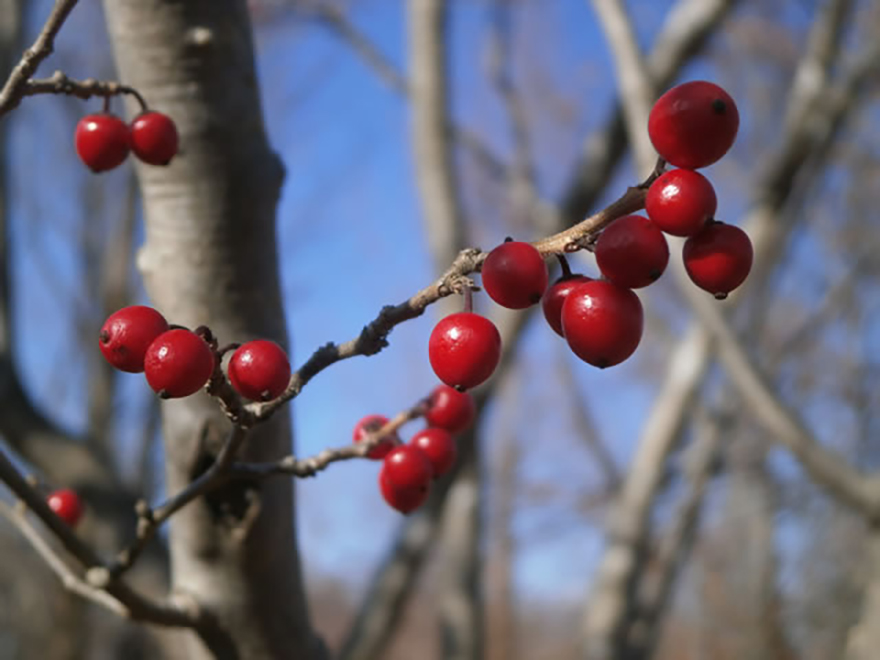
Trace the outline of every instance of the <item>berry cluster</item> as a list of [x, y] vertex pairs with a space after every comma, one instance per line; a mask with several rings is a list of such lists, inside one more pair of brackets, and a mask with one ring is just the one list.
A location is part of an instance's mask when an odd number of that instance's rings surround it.
[[151, 165], [167, 166], [178, 151], [178, 133], [174, 122], [166, 115], [158, 112], [146, 110], [133, 120], [129, 127], [120, 118], [108, 112], [87, 115], [78, 122], [75, 134], [75, 147], [80, 159], [95, 173], [111, 170], [121, 164], [132, 150], [141, 161]]
[[[653, 284], [665, 272], [670, 256], [665, 234], [688, 238], [683, 247], [683, 262], [693, 283], [722, 300], [745, 280], [752, 264], [752, 246], [744, 231], [715, 220], [717, 201], [711, 182], [695, 170], [716, 162], [730, 149], [737, 134], [739, 119], [735, 103], [723, 89], [709, 82], [696, 81], [679, 85], [660, 97], [650, 112], [648, 133], [662, 160], [679, 168], [657, 175], [646, 193], [646, 216], [630, 215], [618, 218], [604, 229], [595, 242], [594, 252], [601, 279], [572, 274], [564, 257], [560, 256], [564, 274], [548, 289], [548, 271], [542, 254], [530, 243], [509, 240], [491, 251], [482, 264], [482, 286], [493, 301], [509, 309], [525, 309], [541, 300], [545, 318], [554, 331], [565, 338], [572, 351], [584, 361], [601, 368], [617, 365], [632, 355], [640, 343], [644, 324], [642, 304], [633, 290]], [[467, 301], [465, 311], [447, 316], [436, 325], [429, 339], [429, 360], [438, 378], [448, 385], [462, 391], [478, 386], [492, 375], [500, 359], [502, 339], [490, 320], [473, 313]]]
[[[170, 326], [164, 317], [155, 309], [144, 306], [130, 306], [117, 311], [106, 320], [99, 334], [99, 346], [106, 360], [119, 370], [132, 373], [144, 373], [150, 387], [163, 398], [181, 398], [195, 393], [207, 384], [222, 356], [209, 332], [199, 329], [195, 332], [179, 326]], [[292, 373], [285, 350], [270, 340], [254, 340], [237, 347], [228, 364], [227, 373], [230, 384], [239, 395], [251, 401], [268, 401], [279, 396], [287, 386]]]
[[[393, 508], [405, 514], [415, 510], [427, 499], [431, 481], [447, 473], [453, 466], [457, 457], [457, 448], [453, 436], [471, 425], [475, 416], [475, 406], [471, 396], [446, 385], [438, 385], [419, 409], [429, 426], [418, 432], [404, 445], [395, 430], [372, 440], [372, 447], [367, 454], [367, 458], [383, 461], [379, 476], [380, 491], [386, 502]], [[372, 414], [361, 419], [354, 428], [353, 439], [355, 443], [363, 442], [390, 423], [388, 417]]]

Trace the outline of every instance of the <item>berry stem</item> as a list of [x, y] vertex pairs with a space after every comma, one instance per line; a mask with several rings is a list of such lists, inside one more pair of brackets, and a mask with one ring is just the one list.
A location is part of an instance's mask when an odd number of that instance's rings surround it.
[[473, 292], [470, 286], [466, 286], [463, 292], [464, 300], [463, 311], [469, 313], [473, 313]]
[[562, 272], [562, 280], [568, 279], [572, 277], [572, 272], [569, 264], [567, 259], [564, 254], [557, 254], [556, 256], [560, 264]]
[[110, 113], [110, 97], [109, 95], [104, 97], [103, 102], [103, 111], [106, 115]]

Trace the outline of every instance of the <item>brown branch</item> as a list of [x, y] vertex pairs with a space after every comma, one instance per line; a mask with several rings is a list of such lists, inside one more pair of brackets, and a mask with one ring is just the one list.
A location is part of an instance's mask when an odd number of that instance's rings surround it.
[[54, 50], [54, 40], [68, 16], [76, 4], [78, 0], [57, 0], [46, 22], [32, 46], [25, 51], [21, 59], [9, 76], [0, 93], [0, 116], [7, 113], [19, 104], [23, 96], [26, 85], [33, 75], [40, 63], [48, 57]]
[[83, 80], [72, 79], [60, 71], [56, 71], [51, 77], [44, 79], [31, 79], [26, 81], [21, 90], [21, 97], [43, 94], [60, 94], [72, 96], [82, 99], [97, 97], [104, 98], [121, 95], [130, 95], [137, 99], [142, 111], [147, 109], [146, 102], [140, 93], [132, 87], [113, 81], [103, 81], [90, 78]]

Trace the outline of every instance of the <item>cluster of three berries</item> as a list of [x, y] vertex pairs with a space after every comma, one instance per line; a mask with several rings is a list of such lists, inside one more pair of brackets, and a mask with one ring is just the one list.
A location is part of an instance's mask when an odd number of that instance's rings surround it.
[[[422, 505], [428, 496], [431, 481], [447, 473], [454, 465], [458, 455], [454, 435], [468, 428], [473, 422], [475, 415], [475, 404], [469, 394], [460, 392], [446, 385], [439, 385], [426, 400], [424, 414], [428, 427], [416, 433], [407, 444], [402, 444], [396, 432], [380, 437], [366, 455], [369, 459], [383, 461], [379, 476], [380, 492], [388, 505], [404, 514], [409, 513]], [[354, 428], [353, 439], [355, 443], [363, 442], [390, 422], [386, 416], [372, 414], [361, 419]]]
[[[216, 353], [203, 337], [185, 328], [170, 326], [162, 314], [150, 307], [136, 305], [121, 309], [108, 317], [100, 332], [99, 339], [100, 350], [107, 361], [119, 370], [131, 373], [144, 373], [151, 388], [164, 398], [177, 398], [189, 396], [204, 387], [213, 374], [217, 361]], [[230, 383], [241, 396], [253, 401], [267, 401], [278, 397], [287, 387], [292, 373], [286, 352], [274, 342], [266, 340], [254, 340], [237, 348], [229, 362], [227, 371]]]
[[131, 150], [142, 161], [148, 164], [162, 166], [169, 164], [178, 151], [178, 133], [174, 122], [165, 114], [153, 111], [145, 111], [134, 119], [129, 127], [118, 117], [109, 113], [103, 113], [87, 115], [78, 122], [75, 133], [75, 146], [77, 153], [86, 166], [96, 173], [114, 169], [123, 162]]

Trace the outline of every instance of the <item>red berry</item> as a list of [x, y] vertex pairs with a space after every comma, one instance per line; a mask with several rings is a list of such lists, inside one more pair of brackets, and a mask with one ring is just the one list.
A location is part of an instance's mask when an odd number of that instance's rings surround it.
[[408, 513], [422, 504], [427, 497], [431, 479], [433, 475], [430, 461], [420, 449], [411, 445], [403, 445], [396, 448], [385, 457], [379, 478], [380, 485], [383, 496], [390, 506], [403, 513]]
[[177, 398], [189, 396], [203, 387], [211, 376], [215, 365], [214, 355], [207, 343], [201, 337], [186, 329], [179, 328], [167, 331], [158, 337], [148, 348], [145, 356], [144, 365], [145, 376], [152, 389], [164, 398]]
[[596, 244], [595, 255], [598, 267], [606, 278], [623, 287], [630, 288], [640, 288], [648, 285], [660, 278], [668, 263], [669, 251], [665, 236], [648, 218], [636, 215], [620, 217], [609, 225], [601, 234]]
[[543, 258], [538, 250], [529, 243], [513, 241], [508, 241], [498, 246], [489, 253], [482, 266], [482, 283], [488, 295], [501, 306], [512, 309], [524, 309], [538, 302], [548, 284], [548, 271]]
[[573, 352], [584, 361], [601, 368], [615, 365], [627, 359], [636, 349], [640, 341], [643, 328], [643, 311], [638, 296], [632, 291], [608, 281], [596, 280], [582, 284], [572, 291], [566, 299], [562, 311], [562, 323], [565, 338]]
[[75, 146], [80, 159], [94, 172], [101, 172], [115, 168], [124, 161], [130, 151], [130, 134], [128, 126], [119, 118], [111, 114], [92, 114], [84, 117], [78, 122], [75, 133]]
[[476, 415], [476, 409], [473, 399], [469, 393], [458, 391], [447, 385], [441, 384], [436, 387], [428, 398], [428, 406], [424, 416], [427, 423], [431, 426], [445, 429], [451, 433], [457, 433], [463, 431], [472, 424]]
[[144, 356], [151, 343], [160, 335], [168, 330], [168, 322], [156, 309], [144, 306], [130, 306], [119, 310], [108, 317], [99, 334], [99, 347], [106, 360], [118, 370], [134, 373], [144, 372]]
[[153, 165], [167, 165], [178, 152], [178, 135], [175, 123], [166, 115], [152, 110], [139, 115], [131, 124], [131, 147], [136, 156], [144, 162]]
[[591, 278], [581, 275], [575, 275], [567, 277], [563, 276], [554, 283], [545, 293], [542, 300], [542, 306], [545, 318], [550, 326], [558, 335], [563, 336], [561, 316], [562, 307], [566, 298], [572, 290], [582, 283], [592, 281]]
[[702, 81], [693, 81], [676, 86], [661, 96], [654, 105], [649, 115], [648, 128], [649, 137], [660, 156], [676, 167], [696, 169], [711, 165], [727, 153], [736, 138], [739, 125], [739, 114], [735, 103], [725, 90], [713, 83]]
[[421, 450], [428, 459], [431, 465], [434, 478], [441, 476], [447, 472], [454, 465], [457, 455], [457, 447], [451, 434], [446, 429], [430, 427], [419, 432], [412, 437], [409, 444]]
[[47, 502], [50, 509], [70, 527], [74, 527], [82, 516], [83, 511], [83, 507], [80, 499], [76, 492], [70, 489], [63, 489], [52, 492], [48, 497]]
[[229, 380], [236, 391], [244, 397], [254, 401], [269, 401], [279, 396], [286, 388], [290, 380], [291, 370], [287, 354], [277, 343], [267, 340], [255, 340], [244, 344], [235, 351], [228, 365]]
[[389, 482], [384, 471], [380, 471], [379, 478], [380, 490], [383, 497], [388, 504], [393, 508], [402, 513], [407, 514], [421, 506], [427, 499], [429, 492], [429, 488], [414, 489], [406, 490], [393, 487]]
[[449, 315], [436, 324], [429, 339], [429, 359], [432, 367], [440, 380], [450, 386], [462, 390], [473, 388], [487, 380], [493, 373], [499, 362], [501, 353], [501, 337], [495, 325], [484, 317], [468, 311]]
[[[362, 441], [369, 434], [379, 430], [389, 422], [388, 418], [382, 415], [373, 414], [365, 416], [356, 425], [353, 432], [353, 442], [357, 443]], [[367, 457], [374, 460], [380, 460], [386, 457], [400, 442], [398, 435], [395, 433], [384, 438], [368, 452]]]
[[746, 278], [750, 271], [753, 259], [753, 250], [751, 242], [747, 234], [737, 227], [716, 221], [709, 224], [698, 234], [688, 239], [684, 244], [683, 257], [685, 268], [692, 281], [699, 287], [713, 294], [718, 299], [725, 299], [728, 293], [737, 288]]
[[714, 215], [717, 208], [717, 198], [713, 187], [709, 180], [699, 173], [691, 170], [676, 169], [667, 172], [656, 179], [649, 189], [646, 198], [646, 212], [657, 227], [668, 234], [679, 236], [691, 236], [699, 232]]

